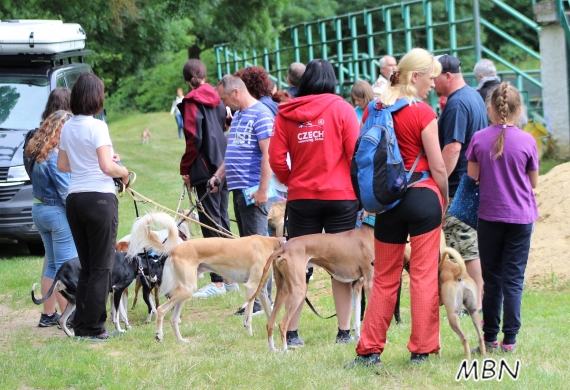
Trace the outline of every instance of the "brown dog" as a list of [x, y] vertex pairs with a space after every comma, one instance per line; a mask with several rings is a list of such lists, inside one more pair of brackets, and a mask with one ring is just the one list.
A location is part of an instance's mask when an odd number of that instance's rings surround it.
[[[480, 326], [481, 322], [479, 317], [477, 301], [478, 294], [477, 287], [473, 279], [467, 274], [464, 261], [460, 254], [452, 248], [446, 247], [443, 238], [443, 244], [444, 248], [441, 251], [441, 259], [438, 267], [439, 275], [440, 304], [444, 304], [447, 314], [449, 323], [452, 329], [459, 337], [463, 345], [466, 357], [468, 360], [472, 357], [467, 339], [460, 326], [459, 313], [464, 305], [471, 317], [477, 333], [479, 342], [479, 346], [482, 356], [486, 354], [485, 345]], [[450, 261], [449, 256], [453, 258], [455, 262]]]
[[284, 229], [284, 218], [286, 203], [286, 201], [280, 201], [276, 202], [273, 202], [272, 206], [268, 214], [268, 225], [275, 230], [275, 237], [283, 237]]
[[[353, 288], [353, 299], [355, 336], [360, 337], [360, 293], [363, 286], [368, 297], [372, 287], [374, 251], [374, 228], [364, 223], [360, 228], [336, 234], [313, 234], [291, 239], [273, 253], [267, 260], [261, 280], [265, 280], [267, 274], [273, 264], [275, 283], [278, 288], [273, 310], [267, 324], [269, 350], [275, 350], [273, 335], [276, 317], [284, 303], [285, 313], [279, 325], [283, 350], [287, 350], [286, 332], [291, 316], [303, 303], [307, 292], [306, 273], [306, 267], [317, 266], [324, 268], [333, 278], [342, 282], [352, 282]], [[261, 283], [253, 295], [255, 296], [262, 287]]]
[[[162, 324], [165, 313], [173, 308], [170, 322], [177, 339], [182, 342], [189, 341], [182, 338], [179, 329], [180, 313], [184, 303], [197, 289], [197, 277], [206, 272], [216, 272], [226, 279], [245, 284], [246, 299], [255, 297], [259, 293], [258, 284], [264, 286], [259, 297], [262, 306], [267, 316], [271, 315], [271, 307], [265, 283], [270, 273], [263, 273], [267, 258], [281, 245], [277, 238], [265, 237], [257, 235], [235, 239], [219, 238], [198, 238], [177, 244], [178, 232], [174, 219], [167, 214], [158, 212], [149, 214], [136, 220], [131, 231], [129, 253], [137, 253], [145, 247], [152, 247], [156, 253], [170, 255], [165, 264], [161, 289], [161, 293], [169, 296], [169, 301], [157, 308], [157, 324], [156, 339], [161, 342], [163, 338]], [[168, 238], [163, 244], [155, 233], [150, 230], [150, 226], [153, 222], [168, 229]], [[253, 307], [253, 298], [246, 307], [244, 324], [251, 336], [252, 332], [251, 326]]]
[[150, 143], [152, 136], [152, 134], [148, 128], [143, 131], [141, 137], [143, 146], [145, 144], [146, 144]]

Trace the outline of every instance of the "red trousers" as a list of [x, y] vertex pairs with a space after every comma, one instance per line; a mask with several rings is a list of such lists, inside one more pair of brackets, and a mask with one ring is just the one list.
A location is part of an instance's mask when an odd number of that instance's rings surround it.
[[[440, 346], [439, 341], [439, 312], [438, 279], [439, 248], [441, 227], [425, 233], [410, 238], [411, 251], [410, 268], [411, 316], [412, 323], [411, 332], [408, 348], [410, 352], [422, 354], [438, 352]], [[364, 355], [375, 353], [382, 353], [386, 344], [386, 336], [394, 311], [400, 279], [403, 267], [403, 257], [405, 244], [390, 244], [375, 240], [375, 258], [373, 286], [365, 316], [360, 339], [356, 349], [357, 354]]]

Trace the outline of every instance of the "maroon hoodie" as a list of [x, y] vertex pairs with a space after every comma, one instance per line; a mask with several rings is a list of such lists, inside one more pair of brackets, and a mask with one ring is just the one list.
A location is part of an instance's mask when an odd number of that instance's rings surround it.
[[205, 83], [189, 92], [178, 106], [183, 118], [184, 132], [186, 143], [186, 149], [180, 163], [180, 175], [190, 175], [191, 186], [203, 184], [212, 177], [223, 161], [227, 144], [224, 134], [224, 127], [226, 119], [226, 110], [217, 93], [211, 85]]
[[[320, 94], [298, 97], [279, 106], [279, 111], [274, 124], [274, 131], [269, 148], [269, 161], [272, 169], [279, 181], [288, 186], [289, 200], [306, 199], [331, 200], [356, 200], [351, 182], [350, 173], [351, 160], [359, 133], [359, 123], [354, 109], [342, 98], [333, 94]], [[286, 159], [287, 153], [291, 155], [291, 169], [287, 166]]]

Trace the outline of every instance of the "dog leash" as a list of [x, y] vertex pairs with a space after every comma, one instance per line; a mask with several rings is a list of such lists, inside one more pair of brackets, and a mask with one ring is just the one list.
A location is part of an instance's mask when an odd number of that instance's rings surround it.
[[210, 230], [214, 231], [224, 236], [231, 238], [236, 238], [235, 234], [230, 234], [220, 231], [217, 229], [202, 223], [199, 221], [178, 212], [164, 206], [146, 197], [131, 187], [130, 186], [126, 192], [132, 197], [135, 202], [147, 203], [151, 203], [158, 207], [179, 217], [183, 218], [201, 226], [205, 227]]
[[320, 318], [323, 319], [329, 319], [334, 317], [338, 315], [336, 313], [330, 316], [326, 317], [321, 316], [316, 310], [308, 298], [309, 297], [305, 297], [305, 301], [309, 307], [313, 312], [316, 315]]

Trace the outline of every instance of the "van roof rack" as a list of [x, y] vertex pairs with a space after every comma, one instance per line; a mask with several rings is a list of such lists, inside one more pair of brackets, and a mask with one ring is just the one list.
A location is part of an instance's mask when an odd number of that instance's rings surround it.
[[0, 55], [0, 64], [7, 65], [17, 65], [33, 63], [42, 63], [49, 62], [53, 68], [58, 65], [65, 65], [65, 60], [69, 64], [73, 63], [72, 59], [76, 57], [79, 63], [83, 63], [84, 61], [83, 57], [91, 54], [92, 50], [78, 50], [52, 54], [25, 54], [25, 53], [14, 55]]

